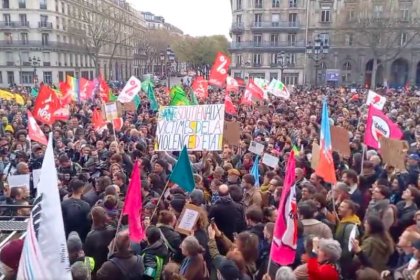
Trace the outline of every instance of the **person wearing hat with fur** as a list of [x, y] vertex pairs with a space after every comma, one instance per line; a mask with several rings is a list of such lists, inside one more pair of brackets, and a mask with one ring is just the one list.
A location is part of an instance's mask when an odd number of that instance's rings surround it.
[[337, 263], [340, 258], [342, 250], [340, 245], [338, 241], [331, 239], [319, 239], [315, 236], [307, 245], [307, 253], [309, 254], [309, 258], [307, 262], [307, 266], [309, 278], [309, 280], [340, 280], [340, 269]]

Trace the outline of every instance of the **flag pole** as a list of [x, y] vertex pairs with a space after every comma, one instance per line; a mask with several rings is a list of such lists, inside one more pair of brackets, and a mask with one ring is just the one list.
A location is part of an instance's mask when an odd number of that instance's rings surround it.
[[156, 213], [162, 199], [169, 185], [169, 181], [170, 183], [169, 179], [166, 183], [162, 193], [160, 196], [155, 208], [150, 218], [150, 220], [151, 222], [153, 218]]

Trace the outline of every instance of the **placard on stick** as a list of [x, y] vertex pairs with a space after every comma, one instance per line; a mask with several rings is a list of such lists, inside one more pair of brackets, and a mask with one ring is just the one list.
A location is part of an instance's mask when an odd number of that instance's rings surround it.
[[250, 144], [249, 151], [253, 153], [261, 156], [263, 154], [264, 150], [264, 145], [260, 143], [253, 141]]
[[176, 225], [175, 230], [180, 233], [187, 235], [191, 234], [199, 218], [200, 212], [201, 211], [200, 207], [196, 206], [192, 204], [186, 204], [184, 207]]
[[239, 145], [241, 131], [240, 126], [238, 122], [225, 121], [224, 124], [223, 144], [234, 145]]
[[380, 143], [380, 153], [384, 162], [389, 165], [394, 167], [399, 170], [402, 171], [406, 170], [405, 165], [405, 160], [409, 146], [407, 141], [396, 140], [384, 137], [380, 137], [379, 141]]
[[351, 155], [350, 146], [349, 135], [348, 131], [344, 128], [336, 126], [331, 126], [331, 140], [332, 150], [335, 151], [345, 158], [349, 158]]
[[317, 143], [313, 143], [312, 146], [312, 153], [311, 164], [311, 168], [315, 170], [318, 165], [320, 157], [320, 147]]
[[264, 164], [270, 167], [274, 168], [278, 167], [279, 159], [279, 158], [270, 154], [266, 153], [264, 153], [264, 155], [262, 159], [263, 164]]

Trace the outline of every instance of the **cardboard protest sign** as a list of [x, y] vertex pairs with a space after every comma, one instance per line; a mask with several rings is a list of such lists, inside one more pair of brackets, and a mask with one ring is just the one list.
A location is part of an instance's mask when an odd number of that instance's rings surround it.
[[320, 157], [320, 147], [317, 143], [313, 143], [312, 146], [312, 153], [311, 164], [311, 168], [315, 170], [318, 165]]
[[192, 204], [186, 204], [183, 209], [181, 214], [178, 220], [175, 230], [180, 233], [187, 235], [190, 235], [194, 228], [198, 220], [200, 214], [200, 210], [201, 210], [199, 207]]
[[241, 131], [239, 122], [234, 122], [226, 121], [225, 120], [224, 125], [223, 144], [234, 145], [239, 145]]
[[380, 137], [379, 141], [380, 143], [380, 153], [384, 162], [388, 165], [392, 166], [401, 171], [406, 170], [405, 165], [405, 161], [407, 153], [409, 146], [407, 141], [403, 141], [384, 137]]
[[331, 126], [331, 134], [332, 150], [335, 151], [345, 158], [349, 158], [351, 156], [350, 145], [349, 135], [348, 131], [344, 128], [335, 126]]
[[256, 110], [262, 114], [266, 114], [270, 112], [270, 109], [267, 104], [266, 106], [264, 105], [256, 107]]
[[263, 164], [264, 164], [270, 167], [274, 168], [278, 167], [279, 159], [279, 158], [270, 154], [266, 153], [265, 153], [262, 159]]
[[156, 137], [155, 150], [160, 151], [181, 151], [185, 145], [189, 151], [200, 151], [204, 150], [211, 151], [215, 151], [222, 150], [223, 144], [224, 120], [224, 104], [215, 104], [211, 105], [181, 106], [173, 106], [161, 107], [159, 110], [158, 123]]
[[114, 101], [113, 103], [109, 103], [105, 104], [105, 114], [107, 121], [111, 121], [118, 118], [118, 112], [117, 105]]
[[21, 187], [23, 187], [29, 190], [30, 188], [30, 174], [26, 174], [22, 175], [11, 175], [7, 177], [8, 184], [10, 188]]
[[250, 144], [249, 151], [253, 153], [261, 156], [263, 154], [264, 150], [264, 145], [260, 143], [258, 143], [254, 141], [253, 140]]

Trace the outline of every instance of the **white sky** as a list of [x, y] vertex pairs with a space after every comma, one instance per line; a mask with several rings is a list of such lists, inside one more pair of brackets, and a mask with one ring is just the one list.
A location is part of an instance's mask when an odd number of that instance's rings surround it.
[[232, 17], [230, 4], [230, 0], [128, 0], [133, 6], [135, 8], [142, 11], [148, 11], [153, 13], [156, 15], [164, 17], [166, 22], [174, 25], [182, 30], [186, 34], [196, 36], [225, 35], [229, 40], [229, 30]]

